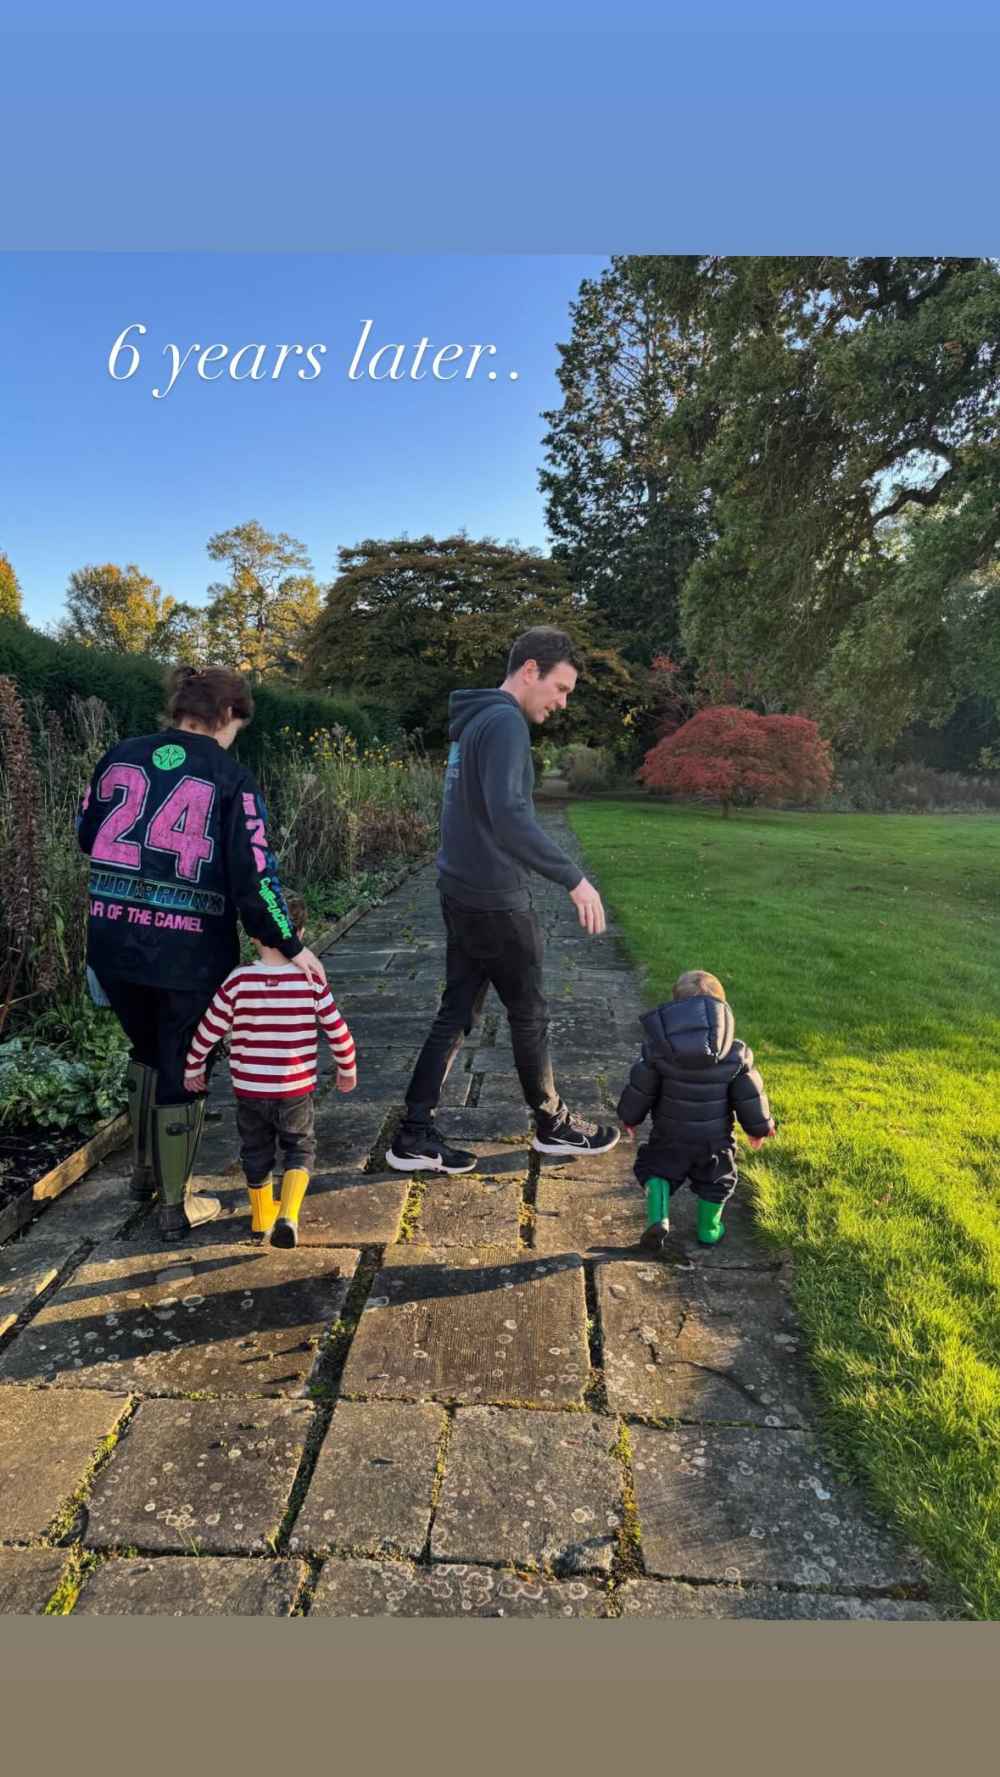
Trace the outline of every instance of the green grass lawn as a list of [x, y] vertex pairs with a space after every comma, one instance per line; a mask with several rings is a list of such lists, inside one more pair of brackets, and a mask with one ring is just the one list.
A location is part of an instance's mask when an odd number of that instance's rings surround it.
[[796, 1296], [833, 1450], [983, 1619], [1000, 1616], [1000, 821], [980, 817], [822, 816], [743, 812], [724, 822], [716, 811], [604, 802], [572, 805], [570, 819], [637, 962], [645, 967], [649, 1005], [665, 999], [678, 972], [701, 966], [720, 976], [734, 1009], [737, 1031], [755, 1050], [780, 1125], [777, 1139], [757, 1153], [741, 1149], [742, 1174], [752, 1187], [761, 1226], [794, 1253]]

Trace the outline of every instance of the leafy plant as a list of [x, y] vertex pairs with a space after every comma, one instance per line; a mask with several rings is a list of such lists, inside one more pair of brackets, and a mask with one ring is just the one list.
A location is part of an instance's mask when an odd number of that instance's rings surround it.
[[562, 756], [562, 765], [572, 790], [582, 793], [607, 786], [613, 774], [612, 759], [607, 748], [578, 744], [566, 748]]
[[129, 1056], [128, 1045], [115, 1018], [82, 1000], [63, 1010], [38, 1020], [31, 1035], [13, 1038], [0, 1046], [0, 1126], [25, 1125], [57, 1130], [79, 1128], [86, 1132], [124, 1108], [126, 1101], [125, 1079]]

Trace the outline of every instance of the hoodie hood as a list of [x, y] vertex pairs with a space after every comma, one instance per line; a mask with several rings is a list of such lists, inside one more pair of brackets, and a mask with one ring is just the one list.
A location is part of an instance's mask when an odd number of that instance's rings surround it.
[[651, 1058], [661, 1056], [682, 1067], [698, 1068], [722, 1060], [732, 1047], [735, 1031], [733, 1015], [728, 1003], [707, 995], [689, 999], [667, 1002], [641, 1017], [640, 1022], [646, 1037]]
[[451, 692], [449, 699], [449, 739], [454, 741], [460, 738], [464, 730], [472, 720], [491, 708], [501, 708], [510, 709], [522, 714], [516, 700], [510, 694], [498, 689], [483, 690], [471, 689]]

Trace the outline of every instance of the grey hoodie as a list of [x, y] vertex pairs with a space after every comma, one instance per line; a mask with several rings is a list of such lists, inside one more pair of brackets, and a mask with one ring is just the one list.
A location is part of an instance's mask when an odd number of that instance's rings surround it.
[[502, 690], [458, 690], [449, 697], [449, 754], [445, 777], [441, 824], [441, 846], [437, 856], [440, 889], [451, 898], [472, 908], [521, 911], [529, 906], [529, 872], [535, 872], [571, 890], [582, 880], [582, 872], [540, 826], [532, 808], [534, 773], [527, 722], [515, 698]]

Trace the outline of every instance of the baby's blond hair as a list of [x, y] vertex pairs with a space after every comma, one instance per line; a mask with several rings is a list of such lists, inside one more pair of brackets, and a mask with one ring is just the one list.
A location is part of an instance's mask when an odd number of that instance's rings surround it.
[[674, 1000], [682, 1000], [706, 995], [722, 1001], [726, 1000], [725, 989], [716, 976], [703, 970], [695, 969], [681, 974], [673, 985], [672, 996]]

